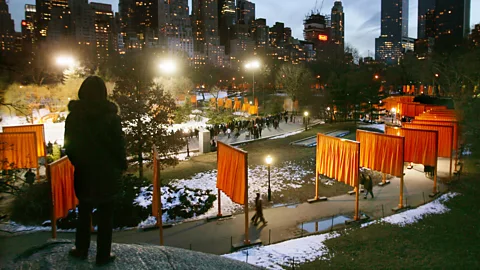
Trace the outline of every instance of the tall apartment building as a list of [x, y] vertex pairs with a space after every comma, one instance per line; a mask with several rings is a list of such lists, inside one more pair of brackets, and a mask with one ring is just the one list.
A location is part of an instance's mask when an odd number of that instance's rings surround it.
[[71, 15], [71, 11], [69, 7], [69, 0], [36, 0], [37, 20], [36, 18], [37, 26], [37, 39], [40, 41], [51, 41], [56, 42], [68, 40], [71, 36], [72, 32], [71, 22], [72, 24]]
[[464, 44], [470, 32], [470, 22], [471, 0], [437, 0], [435, 8], [435, 51], [442, 53], [448, 52]]
[[14, 22], [11, 17], [8, 6], [5, 0], [0, 0], [0, 51], [15, 51], [15, 43], [16, 39], [15, 37]]
[[408, 34], [409, 0], [382, 0], [381, 7], [381, 35], [375, 42], [376, 49], [375, 50], [376, 60], [390, 64], [397, 64], [402, 56], [402, 39], [407, 38]]
[[333, 8], [332, 6], [331, 15], [331, 41], [337, 45], [338, 45], [341, 51], [344, 51], [345, 26], [345, 16], [343, 7], [342, 2], [339, 0], [335, 2]]
[[159, 0], [159, 18], [160, 38], [166, 49], [169, 53], [180, 54], [191, 60], [194, 58], [193, 37], [191, 22], [189, 12], [188, 0]]
[[435, 41], [435, 12], [436, 0], [419, 0], [418, 5], [418, 20], [417, 39], [415, 43], [415, 51], [419, 59], [423, 59], [433, 52], [433, 49]]
[[223, 66], [228, 65], [225, 55], [225, 46], [220, 46], [218, 7], [218, 0], [193, 0], [192, 5], [192, 11], [194, 39], [194, 46], [195, 54], [194, 58], [200, 61], [195, 60], [195, 62], [201, 63], [200, 59], [205, 59], [212, 64], [216, 66]]
[[269, 45], [269, 28], [266, 23], [266, 19], [262, 18], [260, 18], [255, 20], [254, 25], [251, 32], [252, 37], [255, 42], [255, 46], [256, 54], [260, 54], [264, 55]]
[[90, 5], [93, 11], [94, 15], [95, 45], [95, 50], [96, 56], [98, 63], [105, 63], [114, 52], [115, 54], [117, 41], [116, 42], [115, 24], [114, 15], [111, 4], [107, 4], [91, 2]]
[[331, 33], [331, 29], [328, 25], [327, 17], [318, 13], [311, 13], [304, 21], [304, 37], [306, 41], [314, 44], [317, 59], [325, 59], [329, 57], [333, 53], [327, 48], [330, 48], [332, 43]]
[[121, 18], [121, 31], [125, 44], [126, 50], [139, 49], [149, 47], [156, 46], [158, 42], [159, 29], [158, 20], [159, 22], [158, 11], [159, 0], [119, 0], [119, 11]]
[[36, 7], [37, 6], [33, 5], [26, 4], [24, 8], [25, 14], [25, 18], [26, 19], [22, 20], [21, 26], [22, 34], [22, 49], [23, 51], [27, 51], [29, 52], [33, 50], [33, 46], [35, 42], [36, 19]]
[[253, 25], [253, 23], [255, 19], [255, 4], [247, 0], [237, 0], [236, 10], [237, 16], [237, 23], [240, 24]]
[[84, 45], [88, 47], [95, 45], [95, 31], [94, 12], [91, 6], [88, 2], [88, 0], [70, 0], [69, 4], [71, 11], [72, 25], [72, 29], [75, 40], [79, 45]]
[[237, 23], [236, 12], [235, 0], [219, 0], [218, 3], [219, 33], [220, 37], [220, 44], [227, 47], [226, 48], [227, 53], [229, 53], [229, 41], [232, 34], [231, 34], [233, 26]]

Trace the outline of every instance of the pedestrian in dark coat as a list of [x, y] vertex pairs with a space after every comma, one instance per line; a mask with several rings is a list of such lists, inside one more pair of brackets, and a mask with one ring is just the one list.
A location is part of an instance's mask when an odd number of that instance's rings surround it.
[[82, 84], [78, 93], [79, 100], [70, 101], [68, 108], [70, 112], [65, 122], [65, 146], [68, 157], [75, 168], [74, 175], [74, 190], [79, 201], [78, 210], [78, 219], [76, 233], [75, 248], [70, 251], [69, 255], [82, 259], [87, 259], [90, 243], [91, 217], [92, 210], [96, 207], [98, 218], [98, 229], [96, 263], [101, 266], [116, 259], [111, 253], [114, 202], [120, 192], [120, 179], [122, 174], [127, 168], [124, 134], [122, 128], [117, 106], [113, 103], [107, 100], [107, 89], [102, 79], [96, 76], [90, 76]]
[[265, 219], [263, 215], [263, 211], [262, 200], [260, 197], [260, 193], [257, 193], [256, 196], [257, 196], [255, 202], [256, 200], [256, 206], [255, 204], [256, 210], [254, 222], [254, 225], [258, 225], [258, 220], [259, 218], [264, 225], [265, 225], [268, 223]]
[[371, 178], [368, 174], [365, 178], [364, 186], [365, 190], [365, 194], [364, 199], [367, 199], [368, 194], [370, 193], [372, 197], [373, 198], [374, 198], [373, 189], [373, 183]]

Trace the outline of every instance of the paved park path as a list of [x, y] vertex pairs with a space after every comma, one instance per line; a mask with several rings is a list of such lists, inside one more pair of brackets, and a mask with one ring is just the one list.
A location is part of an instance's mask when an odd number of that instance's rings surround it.
[[[341, 214], [349, 216], [353, 216], [355, 196], [346, 194], [341, 196], [331, 197], [326, 201], [312, 204], [304, 203], [297, 205], [277, 207], [263, 210], [265, 217], [268, 222], [267, 226], [255, 226], [250, 223], [249, 231], [250, 239], [261, 239], [264, 244], [282, 241], [300, 236], [305, 233], [300, 228], [302, 223], [323, 219], [328, 219]], [[165, 245], [216, 254], [224, 254], [230, 252], [231, 243], [240, 243], [244, 238], [244, 213], [232, 217], [210, 222], [203, 220], [183, 223], [164, 230]], [[364, 199], [360, 195], [360, 211], [374, 219], [393, 214], [391, 209], [399, 205], [399, 178], [392, 178], [390, 184], [383, 187], [374, 187], [375, 199]], [[425, 178], [422, 166], [418, 166], [411, 170], [405, 170], [405, 176], [404, 203], [415, 207], [431, 200], [428, 195], [432, 192], [433, 184], [432, 180]], [[45, 243], [51, 236], [50, 232], [38, 232], [11, 237], [0, 237], [0, 266], [3, 259], [7, 260], [33, 246]], [[159, 230], [141, 231], [134, 229], [125, 231], [114, 232], [113, 241], [117, 243], [138, 243], [159, 244]], [[439, 163], [439, 183], [443, 181], [448, 179], [448, 160], [441, 159]], [[74, 239], [74, 233], [58, 233], [58, 239]], [[441, 192], [446, 191], [446, 187], [440, 183], [438, 188]], [[253, 216], [253, 210], [248, 214]], [[339, 225], [340, 229], [346, 225]]]
[[[261, 139], [265, 139], [270, 138], [292, 132], [301, 131], [305, 129], [305, 124], [302, 123], [302, 117], [297, 115], [294, 122], [290, 122], [290, 118], [286, 124], [284, 120], [279, 123], [279, 128], [275, 129], [271, 126], [267, 128], [262, 129], [262, 135]], [[242, 130], [239, 137], [235, 138], [232, 131], [230, 138], [222, 132], [216, 137], [220, 141], [229, 144], [239, 144], [251, 142], [256, 141], [252, 139], [248, 139], [245, 137], [246, 131]], [[197, 151], [199, 148], [199, 143], [196, 137], [189, 139], [189, 147], [190, 151]], [[312, 120], [312, 118], [309, 122], [309, 126], [317, 125], [323, 122], [319, 120]], [[186, 147], [184, 147], [181, 152], [186, 152]]]

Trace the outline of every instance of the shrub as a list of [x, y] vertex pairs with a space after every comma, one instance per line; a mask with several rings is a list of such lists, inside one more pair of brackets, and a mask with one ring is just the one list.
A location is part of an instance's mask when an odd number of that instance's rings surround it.
[[27, 187], [22, 192], [18, 193], [13, 202], [11, 209], [11, 219], [16, 222], [26, 225], [36, 225], [40, 224], [44, 221], [50, 219], [51, 215], [51, 210], [52, 204], [50, 192], [50, 184], [47, 182], [40, 182]]

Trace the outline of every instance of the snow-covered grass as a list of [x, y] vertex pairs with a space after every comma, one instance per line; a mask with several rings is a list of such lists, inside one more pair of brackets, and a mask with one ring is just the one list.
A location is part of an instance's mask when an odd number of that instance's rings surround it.
[[[314, 172], [305, 170], [302, 166], [293, 162], [288, 161], [271, 167], [271, 188], [272, 192], [280, 191], [291, 188], [296, 189], [300, 188], [306, 183], [305, 176]], [[209, 191], [216, 195], [216, 189], [217, 169], [209, 171], [198, 173], [187, 179], [174, 179], [168, 183], [175, 188], [182, 188], [187, 187], [194, 190], [197, 189], [205, 192]], [[248, 173], [249, 177], [249, 202], [254, 203], [256, 193], [266, 194], [268, 190], [267, 173], [265, 166], [250, 166]], [[222, 191], [221, 196], [222, 206], [222, 212], [227, 213], [234, 213], [243, 209], [243, 206], [236, 204], [227, 196]], [[213, 207], [208, 210], [205, 214], [186, 219], [189, 220], [203, 219], [209, 216], [216, 215], [218, 212], [217, 198], [213, 203]], [[140, 192], [139, 197], [135, 200], [146, 206], [151, 204], [151, 197]], [[164, 201], [164, 197], [162, 195], [162, 204], [164, 204], [164, 208], [170, 207], [172, 203]], [[162, 218], [164, 222], [169, 221], [168, 217], [164, 214]], [[147, 220], [142, 223], [149, 224]], [[175, 220], [179, 221], [180, 219]]]
[[441, 196], [437, 199], [431, 202], [414, 209], [403, 212], [374, 221], [368, 223], [362, 224], [362, 227], [366, 227], [373, 224], [384, 222], [400, 226], [405, 226], [416, 222], [422, 219], [426, 216], [434, 214], [442, 214], [448, 212], [450, 209], [445, 206], [444, 202], [448, 201], [452, 198], [459, 195], [458, 193], [451, 192]]
[[296, 266], [299, 264], [323, 258], [328, 254], [328, 248], [322, 243], [326, 240], [333, 238], [338, 237], [339, 233], [329, 233], [325, 234], [317, 235], [287, 241], [267, 246], [256, 247], [221, 256], [228, 258], [249, 263], [260, 267], [264, 267], [268, 269], [284, 269], [292, 266], [293, 258]]
[[[249, 263], [260, 267], [264, 267], [268, 269], [284, 269], [292, 266], [293, 259], [295, 259], [295, 265], [307, 262], [321, 259], [328, 260], [327, 254], [329, 254], [328, 249], [323, 243], [326, 240], [340, 236], [337, 232], [305, 237], [287, 241], [267, 246], [256, 247], [229, 254], [222, 255], [225, 257]], [[443, 204], [447, 201], [459, 195], [458, 193], [448, 193], [429, 203], [416, 208], [375, 221], [363, 224], [361, 228], [374, 224], [384, 222], [400, 226], [404, 226], [408, 224], [413, 224], [428, 215], [445, 213], [450, 210]]]

